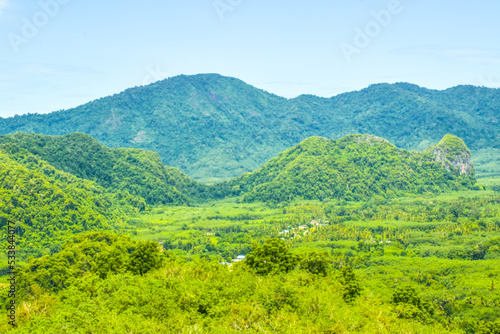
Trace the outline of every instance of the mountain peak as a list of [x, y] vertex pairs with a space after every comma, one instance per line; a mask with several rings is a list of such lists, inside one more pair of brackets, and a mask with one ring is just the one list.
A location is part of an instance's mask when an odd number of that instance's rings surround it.
[[471, 160], [471, 153], [463, 140], [447, 133], [437, 145], [432, 148], [434, 158], [436, 162], [441, 162], [444, 167], [449, 171], [455, 170], [461, 175], [470, 175], [474, 173], [473, 166]]
[[157, 82], [161, 85], [166, 84], [193, 84], [195, 85], [206, 84], [225, 83], [235, 85], [241, 84], [248, 85], [243, 81], [237, 78], [226, 76], [220, 74], [214, 73], [203, 73], [199, 74], [191, 75], [186, 75], [182, 74], [164, 79]]

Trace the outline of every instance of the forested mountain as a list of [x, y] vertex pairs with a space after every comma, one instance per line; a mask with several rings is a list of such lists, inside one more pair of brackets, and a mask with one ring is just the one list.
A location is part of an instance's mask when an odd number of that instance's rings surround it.
[[273, 159], [256, 171], [230, 181], [228, 185], [233, 192], [245, 194], [243, 199], [248, 202], [259, 201], [279, 202], [298, 198], [323, 200], [330, 199], [364, 200], [376, 196], [383, 198], [430, 192], [437, 193], [449, 190], [473, 189], [476, 182], [470, 152], [462, 139], [447, 134], [437, 145], [422, 152], [409, 151], [397, 148], [386, 140], [372, 135], [349, 135], [341, 139], [334, 140], [318, 137], [311, 137]]
[[147, 149], [158, 152], [166, 165], [177, 167], [196, 178], [225, 177], [238, 176], [244, 172], [251, 171], [276, 154], [290, 146], [280, 138], [281, 133], [275, 131], [280, 125], [280, 119], [286, 99], [274, 96], [245, 84], [239, 80], [215, 75], [201, 75], [191, 77], [183, 76], [127, 90], [123, 93], [94, 101], [74, 109], [45, 115], [30, 115], [0, 120], [0, 129], [5, 133], [20, 131], [48, 134], [65, 134], [77, 131], [89, 134], [105, 145], [111, 147], [127, 147]]
[[24, 149], [46, 161], [56, 168], [74, 175], [80, 178], [93, 181], [110, 191], [127, 191], [132, 195], [142, 197], [149, 204], [188, 204], [197, 199], [208, 197], [208, 187], [197, 183], [175, 168], [164, 166], [157, 153], [142, 150], [121, 148], [111, 149], [100, 144], [87, 134], [75, 133], [62, 136], [48, 136], [33, 134], [17, 133], [13, 135], [0, 135], [0, 146], [11, 152]]
[[192, 76], [178, 76], [141, 87], [131, 88], [119, 94], [99, 99], [73, 109], [42, 115], [33, 114], [0, 119], [0, 133], [5, 134], [20, 131], [56, 135], [80, 132], [89, 134], [103, 144], [112, 147], [141, 148], [158, 152], [165, 165], [179, 168], [193, 178], [207, 182], [231, 178], [256, 169], [275, 155], [311, 136], [318, 136], [337, 139], [349, 134], [364, 133], [380, 136], [405, 149], [423, 150], [436, 143], [447, 133], [464, 139], [473, 151], [500, 147], [500, 128], [499, 124], [500, 90], [470, 86], [460, 86], [441, 91], [427, 89], [406, 83], [372, 85], [365, 89], [328, 98], [305, 95], [292, 99], [286, 99], [255, 88], [237, 79], [213, 74], [201, 74]]

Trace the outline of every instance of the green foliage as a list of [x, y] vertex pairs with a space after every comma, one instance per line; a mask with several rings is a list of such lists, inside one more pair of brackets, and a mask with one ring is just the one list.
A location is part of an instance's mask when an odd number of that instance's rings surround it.
[[110, 191], [117, 192], [121, 198], [125, 192], [144, 199], [148, 204], [174, 204], [178, 205], [187, 204], [208, 196], [209, 188], [197, 183], [175, 168], [164, 166], [158, 154], [153, 152], [134, 149], [111, 149], [99, 144], [96, 140], [89, 136], [81, 133], [75, 133], [62, 136], [49, 136], [21, 133], [17, 133], [13, 135], [0, 136], [0, 144], [10, 155], [11, 159], [20, 160], [26, 155], [26, 151], [46, 161], [56, 168], [83, 179], [91, 180]]
[[24, 155], [16, 162], [0, 148], [0, 228], [4, 228], [8, 220], [16, 222], [17, 241], [20, 247], [20, 252], [18, 256], [26, 258], [36, 248], [48, 248], [53, 242], [60, 243], [66, 236], [76, 233], [99, 230], [109, 228], [119, 220], [123, 213], [117, 206], [117, 200], [103, 188], [92, 182], [80, 179], [70, 174], [57, 170], [36, 156], [29, 154]]
[[426, 320], [433, 316], [436, 312], [435, 306], [430, 302], [420, 297], [416, 290], [410, 286], [406, 286], [398, 288], [393, 292], [392, 301], [396, 306], [396, 312], [398, 313], [398, 317], [410, 319], [419, 319]]
[[302, 259], [300, 263], [300, 267], [308, 271], [309, 273], [317, 275], [325, 275], [328, 273], [330, 264], [328, 252], [318, 252], [314, 251], [306, 254]]
[[[498, 178], [500, 175], [500, 149], [490, 148], [484, 148], [474, 152], [472, 159], [475, 167], [475, 171], [477, 176], [482, 178], [481, 183], [483, 185], [496, 187], [500, 193], [500, 184]], [[488, 178], [486, 180], [483, 178]]]
[[[295, 270], [279, 275], [255, 276], [244, 266], [227, 267], [209, 259], [191, 258], [190, 261], [179, 259], [158, 270], [153, 270], [144, 275], [133, 275], [129, 272], [110, 274], [103, 278], [91, 271], [84, 272], [69, 279], [67, 285], [56, 293], [34, 284], [29, 285], [31, 291], [19, 300], [17, 311], [19, 327], [11, 330], [5, 322], [0, 322], [0, 332], [25, 333], [92, 332], [98, 333], [121, 332], [153, 333], [158, 332], [195, 332], [226, 333], [244, 330], [252, 332], [256, 331], [301, 333], [313, 330], [318, 332], [349, 331], [389, 333], [402, 332], [453, 332], [444, 326], [437, 324], [426, 325], [397, 318], [388, 304], [373, 296], [368, 296], [358, 303], [345, 304], [341, 296], [342, 292], [334, 277], [313, 275], [301, 270]], [[107, 248], [129, 243], [130, 239], [103, 233], [95, 233], [80, 236], [66, 245], [64, 249], [76, 248], [90, 261]], [[81, 264], [69, 262], [66, 267], [49, 268], [50, 274], [56, 275], [64, 270], [73, 270]], [[1, 300], [5, 303], [6, 289], [0, 289]]]
[[483, 322], [477, 326], [479, 327], [478, 328], [477, 333], [480, 334], [500, 334], [500, 319], [494, 322]]
[[[444, 195], [372, 200], [365, 202], [314, 202], [274, 205], [220, 202], [194, 207], [161, 206], [132, 216], [122, 226], [127, 233], [138, 232], [135, 238], [156, 241], [148, 244], [122, 236], [102, 232], [76, 235], [52, 255], [30, 260], [29, 265], [19, 271], [18, 333], [57, 332], [63, 327], [69, 332], [85, 331], [90, 332], [159, 332], [231, 332], [236, 330], [279, 332], [331, 332], [486, 333], [496, 328], [500, 298], [496, 254], [500, 239], [499, 200], [497, 193], [471, 191]], [[253, 246], [253, 251], [267, 243], [275, 245], [267, 252], [278, 256], [293, 251], [301, 261], [276, 275], [268, 274], [258, 275], [245, 264], [221, 265], [222, 260], [243, 254], [252, 259], [250, 248], [255, 241], [263, 243]], [[130, 269], [131, 256], [139, 247], [156, 251], [165, 261], [159, 270], [152, 269], [143, 275]], [[312, 274], [326, 258], [328, 267], [343, 267], [344, 274], [328, 269], [325, 274]], [[160, 239], [169, 251], [161, 252], [157, 249]], [[1, 290], [1, 300], [5, 302], [5, 289]], [[412, 286], [412, 292], [400, 287]], [[7, 329], [0, 322], [0, 331]], [[309, 228], [297, 230], [298, 225]]]
[[442, 91], [432, 90], [405, 83], [371, 85], [365, 89], [328, 98], [306, 95], [291, 99], [276, 96], [246, 84], [238, 79], [212, 74], [202, 74], [191, 76], [178, 76], [143, 87], [135, 87], [118, 94], [90, 102], [77, 108], [42, 115], [30, 114], [0, 120], [0, 133], [31, 132], [53, 135], [59, 135], [77, 132], [87, 133], [109, 147], [122, 147], [139, 148], [158, 152], [166, 165], [176, 167], [195, 179], [210, 182], [231, 178], [256, 169], [280, 152], [312, 136], [320, 136], [337, 139], [349, 134], [365, 133], [383, 137], [401, 148], [423, 150], [437, 142], [446, 134], [452, 134], [461, 138], [474, 150], [500, 147], [500, 131], [497, 123], [500, 97], [500, 90], [481, 87], [459, 86]]
[[164, 261], [163, 255], [159, 252], [159, 248], [157, 243], [151, 241], [149, 242], [145, 242], [137, 246], [135, 250], [131, 253], [129, 262], [127, 266], [129, 271], [133, 273], [143, 275], [152, 270], [160, 268], [163, 265]]
[[298, 262], [297, 256], [291, 253], [283, 240], [275, 238], [266, 240], [262, 245], [255, 244], [251, 252], [246, 256], [246, 262], [257, 274], [264, 275], [270, 274], [273, 275], [284, 272], [287, 272], [293, 269]]
[[34, 292], [34, 288], [39, 287], [46, 291], [57, 292], [66, 289], [74, 283], [74, 279], [89, 274], [94, 274], [103, 279], [111, 275], [129, 273], [142, 275], [154, 269], [160, 268], [165, 262], [165, 257], [156, 243], [150, 241], [136, 242], [125, 236], [120, 236], [106, 232], [93, 232], [76, 235], [73, 239], [66, 242], [60, 251], [50, 256], [44, 256], [40, 258], [31, 258], [28, 264], [19, 272], [18, 285], [18, 297], [21, 301]]
[[[115, 247], [108, 250], [104, 250], [100, 251], [95, 258], [95, 263], [92, 269], [101, 278], [106, 278], [109, 274], [113, 274], [124, 273], [130, 263], [128, 252], [126, 252], [120, 247]], [[139, 271], [131, 266], [129, 270], [136, 272]]]
[[441, 140], [436, 146], [436, 148], [441, 148], [446, 151], [449, 159], [452, 159], [457, 157], [464, 153], [464, 152], [470, 154], [470, 152], [462, 139], [458, 138], [458, 137], [447, 134]]
[[342, 296], [344, 300], [348, 303], [353, 302], [356, 298], [360, 296], [362, 289], [352, 267], [349, 265], [342, 267], [341, 272], [340, 281], [343, 287], [343, 291]]

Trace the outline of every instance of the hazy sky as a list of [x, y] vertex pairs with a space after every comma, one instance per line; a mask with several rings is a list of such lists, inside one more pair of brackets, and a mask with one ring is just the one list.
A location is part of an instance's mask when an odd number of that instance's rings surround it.
[[73, 107], [100, 97], [118, 93], [129, 87], [138, 86], [178, 74], [216, 73], [239, 78], [250, 84], [281, 96], [292, 97], [305, 93], [329, 97], [343, 92], [361, 89], [373, 83], [406, 81], [430, 88], [443, 89], [460, 84], [469, 84], [500, 87], [500, 0], [382, 0], [124, 0], [119, 1], [89, 0], [0, 0], [0, 116], [4, 117], [31, 112], [47, 112]]

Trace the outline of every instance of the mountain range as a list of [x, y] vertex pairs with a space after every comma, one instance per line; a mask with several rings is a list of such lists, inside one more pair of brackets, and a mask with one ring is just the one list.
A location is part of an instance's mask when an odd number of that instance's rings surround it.
[[49, 135], [60, 135], [78, 132], [89, 134], [102, 144], [114, 148], [138, 148], [157, 152], [164, 165], [175, 167], [196, 180], [207, 183], [230, 179], [255, 170], [277, 154], [313, 135], [337, 140], [349, 134], [364, 133], [385, 138], [400, 148], [422, 151], [435, 144], [447, 133], [463, 138], [475, 156], [488, 151], [479, 162], [484, 165], [498, 159], [500, 144], [499, 112], [500, 108], [500, 90], [473, 86], [459, 86], [441, 91], [428, 89], [406, 83], [372, 85], [363, 90], [341, 94], [331, 98], [303, 95], [290, 99], [277, 96], [251, 86], [238, 79], [214, 74], [200, 74], [191, 76], [183, 75], [156, 82], [147, 86], [131, 88], [121, 93], [96, 100], [75, 108], [46, 114], [30, 114], [0, 119], [0, 134], [27, 132]]

